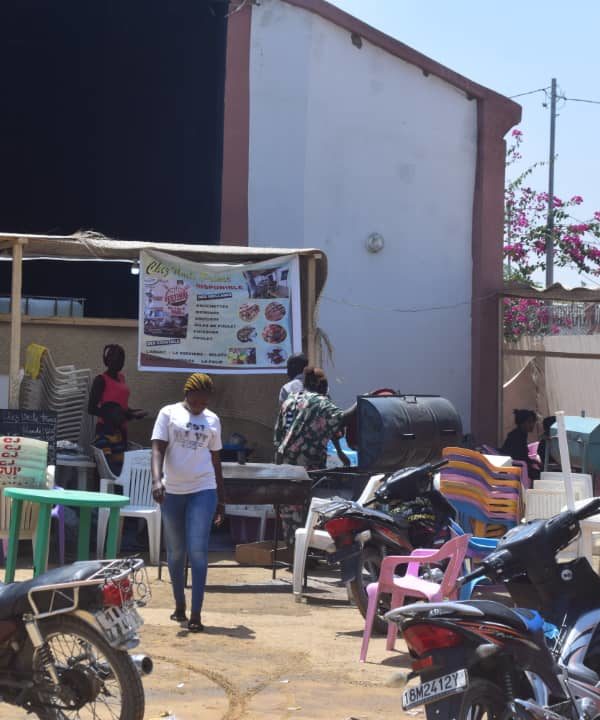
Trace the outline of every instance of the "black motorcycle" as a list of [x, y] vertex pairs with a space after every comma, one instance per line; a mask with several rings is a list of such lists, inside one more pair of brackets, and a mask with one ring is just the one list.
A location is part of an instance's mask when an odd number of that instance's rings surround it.
[[392, 610], [386, 618], [399, 624], [413, 660], [413, 677], [420, 676], [421, 684], [403, 691], [403, 706], [405, 710], [426, 704], [427, 719], [452, 718], [459, 720], [499, 719], [600, 720], [600, 579], [585, 558], [560, 563], [555, 556], [579, 535], [580, 521], [600, 511], [600, 498], [595, 498], [577, 511], [566, 511], [548, 520], [540, 520], [513, 528], [501, 540], [496, 550], [483, 560], [481, 566], [458, 583], [465, 583], [482, 576], [504, 583], [515, 604], [528, 609], [512, 608], [490, 600], [411, 605]]
[[4, 585], [0, 583], [0, 693], [2, 701], [22, 708], [43, 720], [62, 720], [85, 717], [103, 720], [144, 720], [144, 692], [140, 676], [152, 672], [152, 660], [144, 655], [132, 656], [128, 652], [138, 644], [138, 632], [143, 622], [137, 610], [149, 594], [149, 586], [142, 559], [127, 559], [76, 563], [51, 570], [32, 580]]
[[[362, 616], [366, 616], [368, 601], [366, 590], [368, 584], [378, 579], [382, 560], [386, 555], [407, 555], [416, 547], [438, 548], [450, 538], [449, 520], [455, 518], [455, 511], [441, 493], [433, 488], [433, 475], [448, 462], [444, 460], [398, 471], [385, 480], [376, 492], [372, 500], [362, 504], [355, 501], [336, 498], [319, 512], [321, 518], [319, 526], [330, 534], [336, 544], [336, 552], [327, 556], [328, 563], [340, 563], [342, 581], [349, 584], [350, 593]], [[389, 598], [383, 594], [373, 626], [373, 632], [384, 634], [388, 628], [383, 616], [389, 609]]]

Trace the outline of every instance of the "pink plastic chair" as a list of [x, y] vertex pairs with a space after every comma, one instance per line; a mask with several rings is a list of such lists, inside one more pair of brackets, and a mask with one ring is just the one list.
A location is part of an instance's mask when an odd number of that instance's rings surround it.
[[[360, 657], [360, 662], [365, 662], [380, 594], [387, 593], [391, 595], [391, 609], [402, 606], [406, 597], [421, 599], [431, 602], [457, 598], [456, 582], [463, 564], [471, 535], [465, 534], [451, 539], [438, 550], [426, 549], [415, 550], [410, 556], [389, 556], [383, 559], [378, 582], [367, 585], [368, 605]], [[441, 584], [419, 578], [420, 564], [437, 564], [449, 558]], [[396, 623], [388, 623], [386, 650], [394, 650], [398, 627]], [[405, 576], [395, 576], [395, 569], [402, 564], [408, 564]]]

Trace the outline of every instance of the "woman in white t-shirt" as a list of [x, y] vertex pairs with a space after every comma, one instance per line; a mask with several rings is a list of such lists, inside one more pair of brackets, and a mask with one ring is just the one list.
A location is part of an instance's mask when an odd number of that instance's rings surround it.
[[154, 499], [162, 505], [162, 516], [164, 524], [168, 564], [175, 601], [175, 610], [170, 619], [181, 623], [187, 620], [184, 586], [185, 558], [187, 553], [192, 569], [192, 599], [188, 629], [192, 632], [202, 632], [201, 614], [208, 563], [208, 544], [212, 523], [221, 524], [224, 513], [224, 495], [220, 453], [222, 447], [220, 420], [207, 407], [214, 389], [212, 379], [203, 373], [195, 373], [189, 377], [184, 386], [184, 401], [160, 409], [152, 434], [152, 467]]

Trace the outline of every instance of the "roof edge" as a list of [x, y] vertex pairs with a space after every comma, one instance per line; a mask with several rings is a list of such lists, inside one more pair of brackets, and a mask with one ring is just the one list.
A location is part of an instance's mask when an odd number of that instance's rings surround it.
[[569, 289], [564, 287], [559, 283], [555, 283], [550, 287], [543, 289], [538, 289], [528, 284], [516, 281], [507, 281], [504, 285], [503, 297], [538, 299], [542, 301], [552, 300], [570, 302], [600, 302], [600, 289], [592, 289], [581, 287]]
[[521, 115], [521, 107], [507, 97], [475, 82], [452, 70], [387, 34], [379, 30], [324, 0], [282, 0], [283, 2], [315, 14], [352, 33], [356, 33], [376, 46], [405, 61], [420, 68], [426, 74], [431, 74], [461, 90], [469, 97], [492, 102], [500, 107], [511, 117], [517, 118], [512, 124], [518, 123]]

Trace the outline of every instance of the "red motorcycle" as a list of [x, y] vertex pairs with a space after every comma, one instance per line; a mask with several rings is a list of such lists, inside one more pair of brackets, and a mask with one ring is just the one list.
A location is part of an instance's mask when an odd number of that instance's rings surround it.
[[[455, 510], [433, 486], [433, 475], [448, 462], [444, 460], [401, 470], [390, 476], [375, 493], [375, 497], [364, 505], [352, 500], [336, 499], [321, 510], [319, 527], [325, 529], [332, 537], [336, 546], [336, 552], [328, 555], [327, 559], [330, 564], [340, 564], [342, 581], [349, 584], [350, 593], [362, 616], [366, 616], [368, 601], [366, 589], [368, 584], [378, 580], [382, 559], [388, 555], [407, 555], [416, 547], [436, 548], [444, 544], [450, 537], [449, 521], [455, 517]], [[373, 628], [374, 632], [386, 634], [387, 624], [383, 617], [389, 609], [389, 598], [383, 594]], [[433, 579], [440, 570], [435, 568], [431, 571]]]

